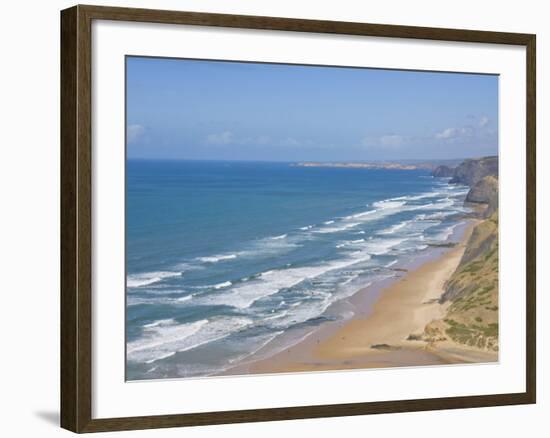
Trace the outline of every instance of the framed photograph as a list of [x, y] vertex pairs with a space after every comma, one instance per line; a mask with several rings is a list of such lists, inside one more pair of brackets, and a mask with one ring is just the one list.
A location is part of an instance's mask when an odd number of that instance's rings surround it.
[[61, 12], [61, 424], [76, 433], [535, 403], [535, 35], [297, 19], [87, 6], [76, 6]]

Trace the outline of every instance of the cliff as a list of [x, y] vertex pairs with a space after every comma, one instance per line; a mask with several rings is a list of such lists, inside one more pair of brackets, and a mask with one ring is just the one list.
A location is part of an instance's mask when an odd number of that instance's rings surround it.
[[487, 207], [483, 214], [484, 217], [490, 217], [498, 208], [498, 177], [491, 175], [484, 177], [473, 186], [468, 193], [465, 202], [469, 203], [486, 204]]
[[483, 178], [490, 175], [494, 176], [498, 176], [498, 157], [494, 156], [475, 159], [468, 159], [455, 168], [450, 183], [455, 183], [464, 184], [472, 187]]
[[436, 167], [432, 172], [432, 176], [437, 177], [451, 177], [450, 184], [464, 184], [470, 186], [470, 190], [466, 198], [466, 203], [485, 204], [487, 206], [481, 215], [485, 218], [490, 217], [498, 208], [498, 157], [493, 156], [476, 159], [467, 159], [454, 168], [444, 165]]
[[473, 348], [489, 351], [498, 351], [498, 336], [499, 332], [498, 317], [498, 264], [498, 157], [486, 157], [479, 159], [466, 160], [454, 169], [450, 183], [460, 183], [469, 185], [470, 189], [464, 203], [487, 205], [481, 215], [483, 220], [475, 226], [466, 244], [465, 251], [457, 268], [445, 285], [445, 289], [440, 298], [440, 303], [446, 307], [446, 314], [444, 318], [430, 322], [422, 334], [414, 337], [434, 345], [441, 342], [450, 341]]
[[498, 279], [498, 211], [495, 211], [491, 217], [483, 221], [475, 227], [472, 234], [467, 243], [465, 252], [459, 265], [447, 283], [445, 291], [439, 300], [441, 304], [447, 306], [445, 317], [439, 320], [434, 320], [426, 326], [424, 332], [419, 338], [433, 345], [440, 342], [451, 341], [473, 348], [489, 351], [498, 351], [499, 320]]
[[450, 183], [457, 184], [463, 184], [473, 186], [482, 179], [487, 176], [498, 176], [498, 157], [493, 156], [474, 159], [468, 159], [463, 161], [462, 163], [455, 167], [451, 167], [446, 165], [437, 166], [432, 172], [432, 176], [437, 177], [451, 177]]
[[449, 300], [451, 303], [444, 321], [447, 325], [445, 332], [453, 341], [477, 347], [497, 351], [498, 347], [498, 210], [490, 218], [477, 225], [469, 241], [461, 263], [447, 284], [446, 290], [441, 299], [443, 301]]
[[433, 170], [432, 175], [432, 176], [437, 177], [453, 177], [454, 175], [455, 168], [444, 165], [440, 165]]

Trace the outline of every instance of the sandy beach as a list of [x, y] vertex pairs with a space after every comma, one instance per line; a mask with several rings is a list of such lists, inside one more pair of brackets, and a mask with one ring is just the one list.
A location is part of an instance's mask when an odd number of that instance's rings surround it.
[[366, 298], [366, 290], [359, 290], [351, 300], [356, 303], [357, 314], [351, 320], [330, 325], [318, 330], [300, 342], [271, 356], [249, 362], [228, 370], [225, 374], [288, 372], [428, 365], [498, 361], [498, 354], [469, 348], [448, 340], [430, 345], [423, 341], [406, 340], [412, 334], [422, 333], [426, 325], [432, 321], [444, 317], [448, 304], [440, 304], [438, 300], [444, 291], [444, 285], [457, 267], [465, 250], [465, 246], [477, 221], [470, 220], [458, 244], [445, 250], [440, 256], [419, 266], [381, 290], [377, 300], [369, 306], [361, 307], [361, 300]]

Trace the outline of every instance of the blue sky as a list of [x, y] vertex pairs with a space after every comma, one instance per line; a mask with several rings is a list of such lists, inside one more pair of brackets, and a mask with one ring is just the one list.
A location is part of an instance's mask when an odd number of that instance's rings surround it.
[[432, 159], [452, 159], [496, 154], [498, 149], [498, 77], [486, 75], [347, 68], [129, 57], [127, 61], [127, 153], [130, 158], [301, 161]]

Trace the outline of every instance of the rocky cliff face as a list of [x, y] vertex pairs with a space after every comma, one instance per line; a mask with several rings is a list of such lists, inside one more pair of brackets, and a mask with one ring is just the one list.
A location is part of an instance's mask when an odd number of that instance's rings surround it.
[[458, 183], [467, 185], [471, 188], [465, 201], [469, 203], [486, 204], [487, 206], [481, 217], [490, 217], [498, 208], [498, 157], [492, 156], [476, 159], [467, 159], [454, 168], [446, 166], [439, 166], [432, 171], [432, 176], [437, 177], [451, 177], [450, 183], [454, 184]]
[[438, 177], [451, 177], [450, 183], [458, 183], [473, 186], [482, 179], [487, 176], [494, 176], [498, 177], [498, 157], [493, 156], [476, 159], [468, 159], [464, 161], [456, 167], [451, 167], [444, 165], [439, 166], [434, 169], [431, 176]]
[[432, 176], [437, 177], [453, 177], [455, 168], [444, 165], [440, 165], [433, 170], [432, 175]]
[[490, 175], [498, 177], [498, 157], [494, 156], [475, 159], [468, 159], [455, 168], [450, 183], [466, 184], [472, 187], [483, 178]]
[[465, 201], [468, 203], [472, 203], [487, 204], [487, 208], [483, 214], [484, 217], [490, 217], [498, 208], [498, 177], [490, 175], [483, 178], [472, 187], [468, 193]]

